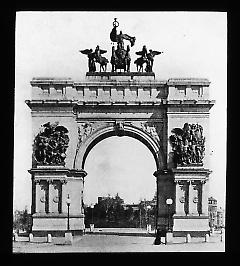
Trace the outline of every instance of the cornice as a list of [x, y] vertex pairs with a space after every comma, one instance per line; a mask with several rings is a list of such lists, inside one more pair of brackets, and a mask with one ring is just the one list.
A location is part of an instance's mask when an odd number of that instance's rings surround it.
[[169, 80], [168, 78], [167, 85], [169, 86], [186, 85], [196, 85], [209, 86], [211, 82], [208, 79], [204, 78], [170, 78]]
[[129, 100], [105, 100], [107, 101], [94, 99], [90, 100], [74, 100], [68, 99], [70, 100], [62, 99], [64, 100], [52, 99], [48, 99], [44, 100], [44, 99], [40, 100], [34, 99], [32, 100], [26, 100], [25, 102], [29, 107], [40, 106], [54, 106], [71, 107], [75, 105], [79, 106], [88, 105], [92, 105], [109, 106], [113, 105], [118, 106], [123, 106], [127, 105], [132, 106], [138, 105], [145, 106], [164, 105], [166, 107], [180, 107], [184, 106], [188, 107], [213, 106], [215, 102], [216, 101], [210, 100], [201, 101], [195, 100], [173, 100], [167, 101], [166, 99], [138, 100], [133, 101]]
[[45, 176], [50, 174], [54, 176], [59, 175], [63, 175], [73, 177], [84, 177], [88, 174], [82, 168], [81, 170], [75, 169], [71, 169], [60, 166], [40, 166], [31, 169], [27, 171], [31, 174]]

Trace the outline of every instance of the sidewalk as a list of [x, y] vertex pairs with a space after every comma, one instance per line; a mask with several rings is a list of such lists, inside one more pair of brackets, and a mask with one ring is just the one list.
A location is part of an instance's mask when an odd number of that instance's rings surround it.
[[90, 232], [90, 229], [88, 228], [87, 227], [85, 233], [88, 234], [93, 234], [97, 235], [98, 234], [106, 235], [110, 235], [129, 236], [140, 236], [151, 237], [155, 236], [155, 230], [151, 230], [150, 232], [147, 232], [147, 230], [143, 228], [94, 228], [93, 232]]
[[186, 243], [185, 237], [175, 237], [172, 244], [153, 245], [155, 237], [130, 236], [110, 235], [101, 233], [103, 234], [89, 234], [74, 237], [73, 244], [71, 245], [64, 245], [65, 240], [64, 237], [52, 237], [52, 243], [47, 243], [47, 237], [35, 237], [33, 242], [30, 243], [26, 237], [19, 238], [19, 242], [13, 242], [13, 253], [62, 253], [73, 252], [77, 253], [90, 252], [95, 252], [99, 253], [108, 252], [225, 252], [225, 243], [220, 241], [220, 234], [211, 235], [208, 243], [204, 242], [204, 238], [192, 238], [191, 243]]

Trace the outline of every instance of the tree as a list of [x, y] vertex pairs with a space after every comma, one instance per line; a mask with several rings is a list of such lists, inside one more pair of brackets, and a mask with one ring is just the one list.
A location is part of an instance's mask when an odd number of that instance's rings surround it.
[[23, 211], [15, 210], [13, 220], [13, 229], [17, 230], [19, 233], [19, 230], [25, 231], [25, 232], [29, 233], [31, 229], [31, 214], [29, 214], [27, 209], [26, 207]]

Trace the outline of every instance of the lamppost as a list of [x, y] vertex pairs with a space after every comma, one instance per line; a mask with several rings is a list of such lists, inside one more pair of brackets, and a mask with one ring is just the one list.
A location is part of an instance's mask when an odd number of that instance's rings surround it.
[[148, 217], [147, 226], [147, 230], [148, 232], [151, 231], [150, 226], [150, 218], [149, 214], [151, 207], [149, 204], [147, 207], [147, 219]]
[[91, 222], [93, 225], [93, 213], [94, 205], [92, 203], [91, 206], [90, 206], [92, 210], [92, 218]]
[[90, 227], [90, 231], [93, 232], [94, 227], [93, 218], [93, 214], [94, 204], [91, 204], [90, 207], [92, 210], [91, 212], [92, 216]]
[[141, 215], [141, 204], [139, 208], [140, 222], [140, 228], [142, 228], [142, 225], [141, 218], [142, 220]]
[[70, 229], [69, 218], [69, 210], [71, 202], [71, 200], [69, 196], [69, 193], [66, 201], [66, 202], [68, 210], [68, 218], [67, 227], [67, 231], [71, 230]]
[[167, 231], [170, 232], [171, 232], [170, 223], [170, 206], [172, 205], [173, 201], [171, 198], [168, 198], [166, 201], [166, 203], [168, 207], [168, 226]]

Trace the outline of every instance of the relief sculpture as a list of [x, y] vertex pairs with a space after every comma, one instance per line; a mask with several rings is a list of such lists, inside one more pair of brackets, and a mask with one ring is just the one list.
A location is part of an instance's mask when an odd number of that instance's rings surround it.
[[34, 140], [34, 157], [38, 164], [49, 165], [53, 164], [57, 165], [60, 164], [64, 164], [64, 161], [66, 157], [66, 152], [68, 145], [69, 142], [68, 131], [65, 127], [61, 126], [58, 125], [58, 122], [52, 124], [49, 122], [41, 126], [41, 130], [37, 135]]
[[147, 123], [145, 123], [141, 122], [140, 127], [141, 125], [141, 129], [151, 135], [156, 141], [160, 142], [160, 140], [159, 136], [157, 132], [156, 126], [154, 125], [150, 125]]
[[172, 134], [169, 139], [172, 146], [173, 151], [174, 155], [174, 162], [178, 165], [201, 164], [202, 164], [204, 156], [205, 146], [205, 137], [203, 137], [203, 128], [201, 125], [197, 124], [191, 124], [185, 123], [183, 129], [179, 128], [175, 128], [172, 130]]

